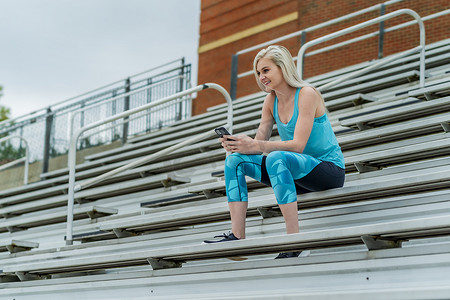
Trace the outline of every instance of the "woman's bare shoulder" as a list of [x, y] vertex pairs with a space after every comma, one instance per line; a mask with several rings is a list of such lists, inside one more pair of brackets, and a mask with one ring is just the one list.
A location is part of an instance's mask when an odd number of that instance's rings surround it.
[[311, 96], [315, 96], [320, 97], [318, 91], [317, 93], [316, 89], [310, 86], [303, 86], [300, 91], [300, 95]]
[[275, 95], [272, 93], [270, 93], [265, 96], [265, 97], [263, 105], [263, 109], [268, 109], [272, 110], [274, 103], [275, 99]]

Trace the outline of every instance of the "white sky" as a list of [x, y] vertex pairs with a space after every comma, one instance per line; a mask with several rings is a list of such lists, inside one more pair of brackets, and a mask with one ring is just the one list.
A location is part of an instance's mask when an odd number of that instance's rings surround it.
[[191, 63], [193, 68], [193, 85], [197, 79], [197, 54], [199, 35], [200, 0], [0, 0], [0, 86], [3, 86], [3, 95], [0, 99], [0, 105], [11, 108], [11, 117], [17, 117], [79, 95], [83, 93], [185, 56], [187, 63]]

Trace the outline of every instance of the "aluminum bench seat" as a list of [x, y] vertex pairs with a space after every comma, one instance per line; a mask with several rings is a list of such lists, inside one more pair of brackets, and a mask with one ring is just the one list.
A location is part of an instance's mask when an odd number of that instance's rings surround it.
[[440, 114], [439, 114], [403, 122], [360, 131], [355, 131], [345, 134], [338, 135], [337, 137], [339, 144], [343, 150], [346, 150], [370, 145], [383, 143], [417, 136], [439, 132], [448, 132], [448, 125], [450, 121], [450, 112], [445, 112]]
[[[447, 166], [434, 168], [431, 170], [416, 172], [407, 172], [404, 174], [397, 174], [384, 178], [379, 178], [375, 181], [370, 179], [367, 183], [362, 184], [344, 185], [344, 187], [330, 190], [299, 195], [298, 202], [301, 208], [353, 201], [361, 201], [368, 198], [383, 197], [433, 189], [441, 189], [448, 188], [449, 184], [448, 164]], [[229, 213], [225, 198], [223, 198], [223, 203], [207, 208], [201, 208], [196, 207], [188, 214], [184, 211], [156, 214], [151, 217], [145, 215], [126, 219], [102, 222], [99, 228], [104, 231], [110, 231], [117, 229], [128, 230], [134, 232], [137, 230], [154, 230], [161, 227], [176, 226], [186, 226], [200, 221], [223, 220], [229, 218]], [[259, 214], [258, 208], [273, 208], [277, 209], [276, 200], [269, 187], [255, 192], [258, 197], [249, 202], [249, 206], [248, 210], [249, 214]], [[223, 181], [221, 186], [224, 187]]]
[[450, 213], [439, 216], [424, 218], [419, 217], [407, 220], [385, 222], [365, 225], [298, 233], [294, 234], [255, 238], [251, 238], [230, 243], [222, 244], [196, 245], [153, 250], [146, 251], [146, 255], [153, 269], [180, 267], [182, 263], [189, 260], [210, 259], [214, 258], [273, 253], [284, 251], [296, 251], [300, 249], [310, 249], [340, 246], [352, 244], [361, 244], [363, 240], [370, 251], [389, 248], [397, 248], [397, 242], [417, 238], [446, 235], [450, 234]]
[[[197, 133], [203, 133], [214, 128], [213, 124], [207, 124], [200, 128], [193, 126], [188, 130], [175, 131], [174, 136], [165, 136], [161, 137], [167, 142], [165, 144], [155, 145], [152, 146], [151, 143], [144, 142], [136, 147], [149, 147], [150, 150], [146, 148], [134, 152], [129, 150], [134, 148], [135, 146], [127, 146], [123, 149], [108, 151], [100, 154], [94, 157], [90, 157], [92, 160], [76, 165], [76, 172], [90, 169], [107, 163], [110, 158], [113, 163], [116, 158], [115, 156], [109, 157], [107, 156], [116, 153], [122, 153], [123, 158], [127, 156], [129, 151], [131, 157], [136, 157], [136, 156], [151, 150], [156, 151], [165, 148], [169, 145], [176, 144], [177, 140], [173, 141], [175, 137], [182, 138], [178, 141], [185, 140], [187, 136], [196, 134]], [[68, 168], [65, 168], [42, 174], [41, 173], [41, 178], [46, 178], [46, 179], [64, 175], [68, 173]], [[241, 122], [248, 124], [248, 122], [254, 122], [254, 118], [259, 118], [261, 112], [257, 112], [252, 114], [248, 114], [243, 118], [241, 118]], [[195, 144], [188, 147], [198, 150], [196, 152], [202, 151], [201, 147], [197, 147]], [[217, 121], [215, 126], [222, 126], [224, 122]], [[213, 138], [209, 139], [209, 141], [213, 141], [218, 145], [217, 139]], [[105, 156], [104, 160], [94, 160], [94, 158], [99, 158]], [[179, 151], [173, 153], [183, 153], [180, 149]], [[237, 128], [240, 125], [236, 125]], [[188, 148], [186, 147], [182, 149]]]
[[[13, 232], [27, 229], [27, 228], [62, 222], [66, 221], [67, 217], [67, 210], [58, 209], [43, 213], [38, 214], [34, 213], [29, 215], [24, 215], [3, 220], [0, 220], [0, 232]], [[88, 205], [74, 208], [74, 219], [87, 218], [94, 219], [105, 216], [118, 213], [118, 209]]]
[[[152, 299], [218, 299], [217, 291], [226, 286], [233, 285], [233, 290], [226, 293], [231, 299], [262, 299], [267, 300], [276, 299], [281, 293], [285, 299], [310, 299], [315, 300], [332, 299], [431, 299], [435, 298], [446, 299], [450, 296], [450, 283], [448, 277], [448, 244], [371, 251], [369, 260], [366, 251], [355, 251], [351, 253], [331, 253], [324, 255], [305, 256], [299, 259], [247, 261], [235, 263], [222, 263], [212, 264], [207, 267], [201, 265], [172, 269], [150, 270], [143, 268], [138, 269], [133, 272], [118, 272], [85, 276], [63, 277], [44, 280], [34, 280], [18, 282], [3, 282], [0, 297], [14, 295], [18, 298], [22, 296], [33, 295], [38, 298], [54, 294], [62, 298], [72, 297], [74, 286], [79, 290], [87, 291], [98, 299], [110, 299], [110, 294], [104, 295], [95, 288], [101, 286], [103, 290], [114, 290], [114, 300], [128, 300], [131, 293], [135, 300], [148, 299], [149, 287], [151, 285]], [[293, 287], [286, 291], [286, 283]], [[434, 276], [416, 276], [427, 273]], [[186, 289], [195, 285], [196, 289]], [[323, 282], [328, 282], [325, 288]]]
[[341, 118], [340, 121], [342, 126], [348, 127], [361, 130], [407, 120], [448, 111], [450, 110], [450, 96], [429, 101], [414, 102], [414, 98], [405, 99], [406, 104], [401, 106], [375, 112], [369, 114], [359, 115], [352, 117]]
[[[86, 189], [76, 193], [75, 200], [80, 204], [113, 195], [120, 195], [143, 190], [149, 190], [160, 187], [168, 187], [172, 185], [186, 183], [190, 182], [190, 178], [185, 177], [172, 174], [160, 174], [149, 177], [116, 183], [111, 183], [107, 185]], [[61, 195], [53, 196], [46, 194], [45, 191], [32, 192], [31, 195], [23, 194], [1, 199], [0, 203], [3, 207], [0, 208], [0, 215], [7, 217], [54, 207], [63, 206], [67, 204], [67, 193], [61, 192]], [[67, 189], [67, 185], [60, 187], [62, 192]]]
[[[254, 134], [254, 131], [251, 129], [255, 130], [259, 124], [259, 119], [253, 119], [255, 120], [245, 122], [240, 124], [235, 127], [236, 131], [242, 133], [249, 134], [249, 132], [247, 131], [242, 132], [241, 130], [251, 130], [250, 134]], [[129, 152], [129, 155], [146, 154], [147, 151], [151, 151], [152, 147], [147, 148], [149, 149], [144, 149], [132, 151]], [[184, 151], [193, 148], [196, 152], [198, 148], [200, 149], [205, 148], [209, 148], [212, 146], [204, 146], [206, 147], [198, 146], [194, 146], [192, 147], [187, 147]], [[110, 160], [114, 160], [115, 156], [100, 160], [98, 161], [104, 163]], [[402, 104], [406, 103], [410, 105], [410, 100], [405, 99], [397, 102], [399, 102]], [[336, 126], [333, 127], [337, 134], [344, 133]], [[210, 143], [218, 147], [218, 143], [214, 140], [209, 142], [204, 143], [210, 145]], [[427, 126], [416, 123], [412, 124], [419, 127], [423, 127], [427, 128]], [[401, 125], [393, 128], [393, 130], [400, 131]], [[379, 134], [389, 136], [383, 132], [380, 128]], [[273, 134], [278, 134], [275, 126]], [[126, 156], [118, 156], [117, 159], [122, 158], [126, 158]], [[445, 114], [438, 118], [445, 118]], [[346, 138], [350, 145], [350, 138]], [[360, 135], [360, 140], [365, 135]], [[445, 124], [444, 120], [441, 124]], [[188, 154], [191, 152], [187, 152], [184, 154]], [[413, 99], [412, 101], [417, 101]], [[352, 136], [351, 134], [348, 136]]]
[[[172, 136], [169, 131], [169, 136], [165, 136], [155, 137], [151, 134], [147, 136], [149, 140], [146, 139], [140, 142], [126, 145], [126, 146], [86, 157], [86, 160], [90, 160], [94, 163], [98, 159], [106, 156], [128, 151], [139, 147], [147, 147], [154, 143], [160, 143], [161, 140], [169, 140], [173, 141], [174, 138], [180, 137], [184, 137], [188, 134], [193, 134], [196, 132], [202, 132], [216, 126], [223, 124], [217, 121], [215, 123], [201, 126], [197, 128], [194, 124], [186, 123], [186, 127], [187, 131], [180, 130], [176, 131], [176, 127], [170, 129], [176, 133]], [[336, 102], [337, 105], [348, 105], [348, 103], [370, 102], [374, 102], [377, 98], [373, 96], [359, 93], [328, 102], [326, 103], [332, 103]], [[249, 119], [254, 120], [259, 119], [260, 115], [260, 106], [256, 111], [246, 114], [244, 120], [243, 117], [238, 117], [234, 120], [237, 121], [234, 130], [238, 130], [240, 124], [239, 123], [243, 121], [247, 123]], [[162, 147], [166, 144], [160, 144], [159, 147]], [[332, 119], [333, 114], [330, 114], [330, 119]]]
[[[402, 196], [395, 196], [384, 198], [380, 198], [374, 197], [361, 201], [349, 203], [340, 203], [317, 207], [302, 208], [299, 212], [299, 217], [302, 230], [311, 230], [321, 228], [331, 228], [345, 224], [363, 224], [376, 220], [385, 219], [389, 220], [393, 215], [397, 218], [408, 218], [428, 212], [433, 214], [448, 211], [448, 202], [449, 190], [424, 192]], [[187, 243], [192, 243], [191, 233], [202, 232], [207, 235], [202, 238], [207, 238], [211, 231], [226, 230], [218, 228], [221, 226], [212, 224], [212, 226], [205, 226], [189, 229], [161, 232], [158, 230], [153, 233], [140, 237], [124, 238], [120, 246], [111, 246], [117, 242], [111, 241], [99, 242], [89, 245], [68, 246], [68, 249], [83, 249], [79, 251], [87, 251], [91, 254], [95, 252], [103, 253], [109, 246], [112, 253], [116, 250], [129, 248], [126, 241], [130, 241], [139, 242], [148, 240], [150, 245], [143, 247], [151, 247], [173, 245], [180, 245], [181, 239], [185, 239]], [[275, 232], [284, 233], [284, 227], [282, 218], [270, 218], [274, 221], [250, 218], [248, 222], [249, 224], [249, 235], [253, 236], [259, 232], [262, 224], [269, 226], [260, 232], [265, 233]], [[213, 205], [209, 205], [202, 210], [214, 213]], [[28, 257], [21, 258], [25, 260], [29, 259], [34, 261], [38, 256]], [[172, 243], [170, 240], [170, 236], [177, 238]], [[37, 253], [47, 253], [52, 251], [45, 250]], [[146, 216], [149, 218], [158, 216], [152, 214]], [[168, 210], [165, 215], [170, 217], [170, 213]], [[225, 222], [226, 229], [230, 222]], [[223, 202], [223, 206], [225, 207], [227, 203]], [[195, 212], [195, 207], [190, 209]], [[192, 232], [186, 234], [186, 230]], [[162, 225], [167, 227], [167, 223]], [[6, 264], [5, 260], [1, 264]], [[258, 200], [253, 197], [252, 200]], [[93, 248], [89, 251], [87, 248]], [[189, 210], [185, 210], [185, 214]], [[269, 229], [274, 226], [274, 229]]]
[[[420, 63], [419, 65], [418, 55], [417, 53], [415, 58], [412, 57], [408, 59], [403, 58], [404, 64], [399, 64], [398, 62], [392, 63], [387, 67], [377, 69], [377, 70], [371, 73], [354, 78], [346, 81], [328, 89], [327, 92], [335, 91], [357, 84], [368, 83], [378, 79], [386, 78], [388, 76], [392, 76], [406, 72], [419, 71]], [[441, 54], [430, 57], [426, 57], [425, 64], [427, 68], [425, 76], [427, 77], [431, 77], [430, 74], [429, 69], [436, 65], [438, 66], [443, 63], [448, 62], [449, 57], [447, 53]]]
[[450, 133], [438, 133], [422, 137], [417, 137], [399, 141], [386, 143], [375, 146], [371, 146], [359, 149], [345, 151], [344, 153], [346, 168], [346, 173], [355, 169], [359, 172], [366, 172], [371, 170], [385, 167], [389, 165], [409, 162], [422, 159], [441, 157], [450, 155]]
[[[61, 176], [61, 175], [66, 173], [67, 171], [67, 169], [62, 169], [49, 173], [48, 173], [41, 175], [46, 178], [50, 178], [53, 176]], [[95, 166], [96, 162], [94, 161], [90, 161], [92, 162], [88, 162], [81, 164], [77, 165], [77, 170], [81, 170]], [[250, 122], [255, 119], [254, 118], [250, 118], [253, 120], [246, 122]], [[181, 133], [185, 135], [187, 133]], [[236, 127], [239, 126], [238, 124]], [[255, 125], [256, 127], [256, 124]]]
[[[439, 176], [444, 173], [450, 165], [450, 158], [440, 158], [426, 161], [416, 162], [404, 165], [389, 167], [385, 169], [359, 174], [355, 173], [346, 176], [346, 182], [343, 189], [306, 194], [299, 196], [299, 207], [319, 206], [342, 201], [352, 201], [363, 200], [370, 196], [382, 197], [395, 194], [397, 188], [399, 193], [405, 193], [420, 190], [441, 189], [446, 187], [446, 183], [438, 180]], [[201, 184], [188, 187], [187, 190], [204, 196], [203, 191], [208, 188], [210, 196], [218, 196], [220, 197], [183, 203], [182, 198], [179, 203], [157, 210], [153, 209], [142, 216], [134, 216], [121, 218], [110, 221], [106, 220], [96, 228], [78, 232], [78, 239], [85, 241], [115, 238], [114, 232], [123, 234], [123, 236], [132, 235], [137, 231], [156, 230], [160, 226], [190, 226], [191, 222], [202, 221], [229, 219], [229, 213], [226, 203], [226, 198], [219, 196], [225, 192], [225, 181], [218, 181], [205, 186]], [[248, 183], [254, 184], [248, 195], [254, 200], [249, 202], [249, 215], [258, 215], [268, 212], [267, 216], [271, 214], [280, 215], [271, 188], [265, 188], [253, 179], [247, 178]], [[430, 181], [423, 181], [423, 176], [430, 175]], [[161, 193], [156, 199], [164, 199], [165, 193]], [[257, 200], [260, 196], [270, 197], [261, 201]], [[194, 212], [188, 211], [195, 206]], [[183, 189], [181, 195], [187, 195]], [[197, 202], [201, 209], [196, 209]], [[175, 216], [174, 211], [181, 211]], [[169, 224], [164, 220], [170, 219]], [[365, 188], [369, 188], [366, 194]], [[203, 215], [201, 208], [205, 210]], [[147, 217], [150, 213], [152, 218]], [[399, 180], [404, 177], [408, 179]], [[184, 212], [187, 208], [188, 213]]]
[[360, 225], [345, 225], [337, 228], [312, 230], [290, 235], [283, 234], [249, 238], [231, 243], [209, 244], [193, 244], [176, 247], [158, 248], [152, 248], [144, 250], [133, 250], [118, 254], [86, 255], [71, 257], [66, 255], [64, 259], [58, 252], [54, 257], [24, 264], [5, 265], [2, 271], [6, 273], [42, 275], [55, 273], [131, 266], [136, 264], [140, 265], [148, 261], [154, 270], [167, 268], [180, 267], [185, 261], [202, 260], [230, 257], [242, 255], [248, 256], [286, 251], [291, 251], [343, 246], [365, 244], [369, 250], [375, 250], [401, 247], [401, 241], [413, 239], [446, 235], [450, 235], [450, 215], [448, 212], [427, 217], [416, 217], [395, 221], [383, 221]]
[[328, 92], [324, 92], [323, 96], [326, 102], [337, 98], [346, 96], [351, 95], [357, 93], [367, 93], [390, 87], [393, 87], [402, 83], [406, 83], [416, 81], [419, 76], [419, 72], [415, 70], [399, 74], [390, 76], [369, 82], [355, 85], [347, 88], [337, 89], [339, 90]]
[[[161, 130], [161, 134], [157, 136], [153, 133], [140, 137], [138, 142], [137, 138], [130, 142], [122, 148], [115, 149], [97, 154], [91, 155], [86, 157], [87, 160], [93, 160], [99, 157], [119, 152], [122, 150], [126, 150], [128, 147], [135, 148], [148, 146], [176, 140], [182, 140], [189, 136], [202, 133], [208, 130], [214, 129], [216, 127], [221, 126], [226, 123], [226, 113], [225, 113], [199, 121], [185, 122], [184, 126], [171, 127]], [[233, 120], [234, 126], [238, 126], [241, 123], [260, 117], [260, 113], [261, 107], [254, 107], [251, 109], [247, 110], [245, 114], [238, 115], [234, 114]]]
[[[198, 201], [206, 198], [206, 195], [225, 195], [225, 187], [223, 179], [211, 181], [208, 185], [204, 182], [197, 184], [193, 184], [184, 189], [172, 191], [168, 193], [163, 192], [158, 196], [153, 196], [151, 201], [146, 201], [141, 203], [141, 207], [145, 207], [149, 208], [154, 207], [159, 207], [167, 205], [175, 205], [175, 209], [179, 203], [189, 203], [192, 201]], [[450, 158], [445, 157], [435, 159], [390, 167], [376, 171], [365, 173], [352, 173], [346, 175], [346, 185], [348, 186], [352, 180], [361, 180], [365, 179], [372, 180], [376, 177], [392, 175], [392, 174], [408, 172], [422, 170], [430, 168], [439, 167], [446, 165], [450, 165]], [[254, 180], [250, 178], [246, 179], [250, 191], [263, 187], [265, 185], [260, 185]], [[222, 166], [220, 173], [219, 171], [215, 171], [218, 178], [224, 177]], [[266, 193], [272, 193], [268, 189]], [[205, 190], [210, 192], [204, 193]], [[211, 201], [212, 197], [208, 200]]]
[[[427, 67], [432, 67], [437, 64], [448, 63], [448, 58], [447, 54], [450, 49], [450, 45], [448, 45], [448, 41], [442, 41], [440, 42], [434, 43], [426, 46], [425, 55], [425, 63]], [[329, 82], [334, 79], [338, 76], [344, 75], [363, 68], [368, 66], [372, 63], [368, 62], [365, 62], [358, 64], [333, 71], [323, 74], [318, 75], [307, 79], [307, 81], [319, 86]], [[390, 69], [400, 65], [400, 66], [410, 62], [418, 62], [419, 58], [419, 54], [415, 53], [401, 58], [380, 67], [380, 68], [376, 70], [382, 71]], [[436, 61], [434, 59], [431, 63], [429, 59], [436, 56], [440, 56], [440, 60]]]
[[[225, 152], [221, 149], [212, 150], [207, 153], [199, 151], [199, 149], [203, 151], [205, 147], [211, 146], [215, 148], [219, 146], [217, 140], [217, 139], [190, 145], [182, 149], [176, 150], [162, 158], [157, 162], [151, 163], [143, 167], [138, 167], [134, 169], [123, 172], [123, 173], [135, 178], [139, 173], [146, 172], [145, 175], [160, 174], [158, 173], [170, 172], [182, 168], [200, 164], [217, 159], [216, 156], [225, 158]], [[122, 166], [128, 163], [135, 161], [134, 159], [127, 159], [127, 160], [116, 162], [106, 165], [102, 165], [98, 167], [90, 169], [86, 169], [81, 171], [77, 171], [76, 176], [76, 180], [80, 180], [93, 177]], [[68, 181], [68, 169], [61, 169], [58, 175], [61, 180]], [[183, 155], [183, 151], [193, 151], [197, 154], [192, 154], [187, 156]], [[211, 160], [208, 159], [208, 153], [211, 154]]]
[[[122, 151], [109, 151], [106, 153], [101, 153], [94, 157], [85, 158], [90, 162], [85, 162], [88, 164], [100, 165], [132, 158], [134, 158], [153, 153], [183, 141], [189, 136], [195, 134], [187, 130], [181, 133], [182, 138], [170, 140], [166, 142], [154, 145], [149, 145], [145, 142], [137, 144], [130, 145]], [[235, 125], [233, 130], [236, 135], [250, 130], [254, 130], [258, 128], [260, 120], [260, 114], [259, 112], [253, 116], [251, 120]], [[211, 148], [208, 144], [216, 144], [216, 147], [220, 147], [220, 145], [215, 137], [211, 137], [207, 142], [208, 146], [203, 146], [197, 142], [196, 147], [189, 146], [182, 149], [192, 149], [197, 151], [186, 152], [186, 155], [197, 152], [202, 152], [206, 149]], [[211, 124], [208, 124], [204, 129], [205, 131], [213, 129]], [[223, 125], [224, 123], [217, 122], [217, 127]]]
[[0, 199], [7, 197], [8, 197], [19, 194], [31, 192], [42, 189], [56, 186], [65, 182], [57, 178], [53, 178], [53, 179], [37, 181], [38, 182], [33, 182], [26, 185], [23, 185], [3, 190], [0, 191]]
[[0, 240], [0, 252], [4, 252], [15, 253], [25, 251], [29, 251], [32, 249], [37, 248], [39, 247], [39, 243], [27, 241], [18, 240], [14, 239], [10, 239], [6, 240]]
[[444, 95], [448, 96], [450, 93], [450, 81], [438, 84], [426, 86], [426, 87], [413, 90], [409, 91], [408, 94], [410, 96], [428, 100], [432, 100], [437, 98], [441, 98]]
[[155, 199], [141, 203], [141, 207], [151, 208], [152, 207], [159, 207], [167, 205], [172, 205], [180, 203], [185, 203], [193, 201], [196, 201], [207, 198], [207, 197], [199, 193], [193, 193], [185, 192], [174, 196], [169, 197], [165, 196], [159, 197], [159, 199]]
[[325, 104], [328, 110], [331, 111], [339, 110], [340, 109], [360, 105], [364, 103], [377, 101], [378, 99], [372, 96], [366, 94], [358, 93], [357, 94], [351, 95], [344, 97], [328, 101], [325, 101]]

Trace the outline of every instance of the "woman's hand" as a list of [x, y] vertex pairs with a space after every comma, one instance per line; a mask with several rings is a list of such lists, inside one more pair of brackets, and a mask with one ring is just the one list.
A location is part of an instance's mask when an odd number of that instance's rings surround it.
[[237, 136], [231, 135], [225, 135], [224, 137], [219, 139], [222, 145], [227, 152], [235, 152], [243, 154], [259, 154], [262, 152], [258, 148], [257, 141], [246, 135], [241, 135]]

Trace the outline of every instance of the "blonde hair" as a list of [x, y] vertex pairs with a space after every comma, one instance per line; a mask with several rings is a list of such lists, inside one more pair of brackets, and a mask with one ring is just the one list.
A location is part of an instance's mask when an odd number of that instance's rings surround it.
[[314, 88], [323, 100], [323, 98], [320, 92], [310, 84], [302, 80], [299, 75], [297, 71], [296, 66], [292, 57], [288, 49], [283, 46], [277, 45], [273, 45], [261, 50], [255, 57], [253, 65], [254, 74], [258, 85], [262, 91], [266, 91], [265, 86], [260, 82], [257, 70], [257, 65], [260, 59], [265, 58], [271, 59], [273, 63], [281, 69], [284, 79], [289, 86], [296, 88], [306, 87], [305, 86]]

